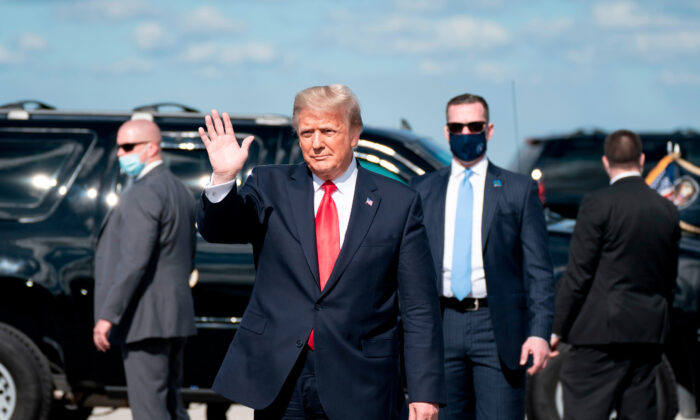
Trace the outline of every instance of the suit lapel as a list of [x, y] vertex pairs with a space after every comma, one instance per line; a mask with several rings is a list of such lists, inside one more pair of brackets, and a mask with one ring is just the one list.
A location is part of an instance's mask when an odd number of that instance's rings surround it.
[[490, 162], [489, 161], [484, 188], [484, 199], [482, 217], [482, 252], [485, 249], [489, 232], [501, 193], [503, 187], [502, 180], [499, 178], [501, 170]]
[[[381, 199], [374, 181], [368, 171], [362, 168], [358, 165], [358, 171], [357, 178], [350, 217], [346, 234], [341, 250], [328, 281], [322, 292], [322, 296], [325, 296], [335, 285], [355, 254], [366, 235], [380, 205]], [[371, 206], [367, 199], [371, 200]]]
[[314, 209], [314, 190], [311, 176], [305, 164], [299, 164], [294, 170], [290, 176], [290, 186], [287, 190], [289, 197], [289, 201], [292, 211], [297, 235], [311, 272], [315, 283], [315, 290], [319, 289], [319, 283], [318, 265], [316, 245]]

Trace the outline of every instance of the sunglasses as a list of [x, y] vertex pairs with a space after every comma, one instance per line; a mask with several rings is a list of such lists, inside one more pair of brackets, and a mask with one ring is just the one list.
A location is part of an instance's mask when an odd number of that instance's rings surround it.
[[136, 143], [127, 143], [119, 145], [118, 144], [118, 149], [120, 149], [124, 151], [125, 152], [130, 152], [134, 149], [136, 145], [148, 143], [150, 142], [138, 142]]
[[468, 128], [470, 133], [478, 133], [483, 131], [487, 125], [487, 121], [474, 121], [476, 122], [462, 123], [455, 122], [447, 123], [448, 131], [455, 134], [461, 134], [465, 126]]

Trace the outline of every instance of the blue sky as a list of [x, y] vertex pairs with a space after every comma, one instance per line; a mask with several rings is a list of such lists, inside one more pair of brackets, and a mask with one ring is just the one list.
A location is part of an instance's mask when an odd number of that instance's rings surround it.
[[523, 138], [596, 128], [659, 131], [700, 127], [700, 0], [657, 1], [443, 0], [329, 1], [315, 0], [201, 1], [187, 0], [0, 0], [0, 104], [30, 97], [64, 109], [124, 110], [148, 103], [176, 101], [207, 111], [213, 107], [233, 113], [275, 113], [289, 115], [295, 92], [312, 85], [342, 83], [351, 87], [360, 100], [366, 125], [398, 127], [400, 117], [408, 120], [416, 132], [443, 142], [444, 106], [449, 97], [465, 92], [482, 94], [489, 102], [496, 130], [489, 146], [489, 155], [497, 164], [509, 164]]

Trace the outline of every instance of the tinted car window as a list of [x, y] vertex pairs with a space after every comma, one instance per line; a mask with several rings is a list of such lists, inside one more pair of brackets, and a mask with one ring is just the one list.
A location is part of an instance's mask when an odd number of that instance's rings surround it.
[[0, 130], [0, 218], [41, 217], [49, 213], [66, 193], [71, 185], [85, 151], [93, 139], [92, 134], [86, 132], [26, 131], [12, 131]]
[[[575, 134], [567, 137], [538, 139], [530, 140], [512, 167], [514, 170], [528, 174], [539, 181], [544, 192], [545, 205], [554, 211], [568, 217], [575, 217], [582, 197], [588, 192], [604, 187], [609, 181], [601, 162], [604, 140], [607, 133], [595, 132], [588, 134]], [[694, 133], [645, 134], [640, 133], [646, 158], [644, 172], [645, 176], [667, 153], [667, 142], [678, 143], [684, 158], [700, 165], [700, 138]]]

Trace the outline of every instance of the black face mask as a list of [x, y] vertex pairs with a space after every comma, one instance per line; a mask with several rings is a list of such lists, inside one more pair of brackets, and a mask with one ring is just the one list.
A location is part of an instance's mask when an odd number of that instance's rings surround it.
[[473, 161], [483, 155], [486, 151], [486, 130], [482, 131], [482, 132], [474, 134], [459, 134], [449, 133], [449, 139], [450, 149], [456, 158], [462, 161], [467, 162]]

